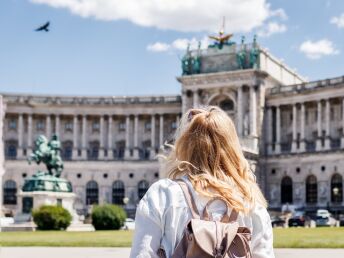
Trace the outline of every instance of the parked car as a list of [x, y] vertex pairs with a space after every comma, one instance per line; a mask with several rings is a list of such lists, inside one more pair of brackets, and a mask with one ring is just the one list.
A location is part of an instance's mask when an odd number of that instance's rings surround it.
[[317, 209], [316, 225], [319, 226], [336, 226], [337, 221], [336, 220], [328, 210], [320, 209], [318, 211]]
[[134, 230], [135, 228], [135, 220], [130, 218], [128, 218], [125, 220], [124, 227], [123, 225], [122, 229], [127, 230]]
[[278, 216], [272, 216], [271, 219], [272, 227], [284, 227], [286, 222], [284, 219]]
[[288, 221], [288, 226], [291, 227], [303, 227], [307, 226], [310, 227], [315, 224], [313, 219], [309, 216], [303, 211], [296, 211]]

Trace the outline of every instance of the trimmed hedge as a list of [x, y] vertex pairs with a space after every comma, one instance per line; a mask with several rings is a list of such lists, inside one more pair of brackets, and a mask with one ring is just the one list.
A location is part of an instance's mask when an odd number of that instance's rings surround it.
[[127, 217], [125, 212], [123, 208], [119, 206], [110, 204], [105, 204], [103, 205], [97, 205], [93, 207], [92, 212], [92, 223], [96, 230], [117, 230], [121, 228], [124, 224], [126, 217]]
[[33, 211], [32, 213], [33, 219], [37, 226], [37, 229], [42, 230], [65, 230], [70, 224], [72, 220], [72, 217], [68, 210], [67, 210], [61, 206], [46, 205], [42, 205], [39, 209]]

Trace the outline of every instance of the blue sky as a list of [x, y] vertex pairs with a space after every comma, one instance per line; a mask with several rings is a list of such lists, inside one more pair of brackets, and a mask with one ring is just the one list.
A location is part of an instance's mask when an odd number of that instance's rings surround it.
[[[226, 14], [226, 31], [235, 33], [234, 41], [240, 42], [241, 35], [245, 35], [249, 42], [257, 32], [259, 44], [266, 48], [275, 56], [310, 80], [322, 79], [344, 75], [344, 0], [270, 0], [196, 0], [125, 0], [86, 0], [82, 3], [77, 0], [0, 0], [0, 92], [15, 92], [47, 94], [86, 95], [140, 95], [179, 94], [180, 86], [175, 79], [181, 72], [179, 59], [184, 52], [186, 41], [204, 40], [207, 35], [216, 33], [221, 24], [222, 16]], [[48, 33], [32, 31], [38, 26], [47, 21], [51, 22], [51, 31]]]

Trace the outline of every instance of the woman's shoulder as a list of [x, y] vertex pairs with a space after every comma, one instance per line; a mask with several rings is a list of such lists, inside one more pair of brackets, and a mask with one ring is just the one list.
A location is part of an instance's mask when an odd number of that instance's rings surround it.
[[161, 217], [164, 212], [165, 212], [167, 208], [178, 205], [181, 201], [180, 200], [184, 197], [177, 182], [167, 178], [159, 180], [152, 184], [146, 193], [140, 201], [138, 207], [138, 212], [155, 217]]
[[171, 179], [167, 178], [162, 178], [164, 179], [160, 179], [152, 184], [149, 188], [147, 192], [147, 194], [158, 192], [166, 192], [166, 193], [171, 191], [174, 187], [178, 186], [178, 183]]
[[174, 199], [178, 197], [179, 197], [181, 190], [180, 192], [180, 187], [177, 182], [173, 180], [168, 178], [164, 178], [157, 181], [152, 184], [149, 188], [142, 200], [149, 202], [159, 202], [159, 203], [171, 201], [170, 199]]

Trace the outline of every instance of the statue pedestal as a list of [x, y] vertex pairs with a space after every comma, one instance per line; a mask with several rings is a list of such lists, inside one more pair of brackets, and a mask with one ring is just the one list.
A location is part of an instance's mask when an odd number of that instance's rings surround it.
[[18, 214], [27, 214], [43, 205], [60, 205], [69, 211], [73, 218], [73, 220], [78, 220], [78, 217], [74, 208], [75, 193], [71, 192], [64, 192], [42, 191], [21, 191], [18, 196], [20, 200], [18, 204]]
[[30, 215], [32, 210], [38, 209], [41, 205], [60, 205], [64, 208], [69, 211], [72, 216], [72, 224], [79, 223], [79, 218], [74, 207], [74, 202], [77, 195], [73, 193], [71, 183], [66, 179], [53, 176], [45, 172], [39, 171], [36, 174], [26, 180], [22, 189], [18, 195], [19, 199], [18, 208], [16, 214], [16, 222], [25, 222], [23, 218], [31, 219]]

